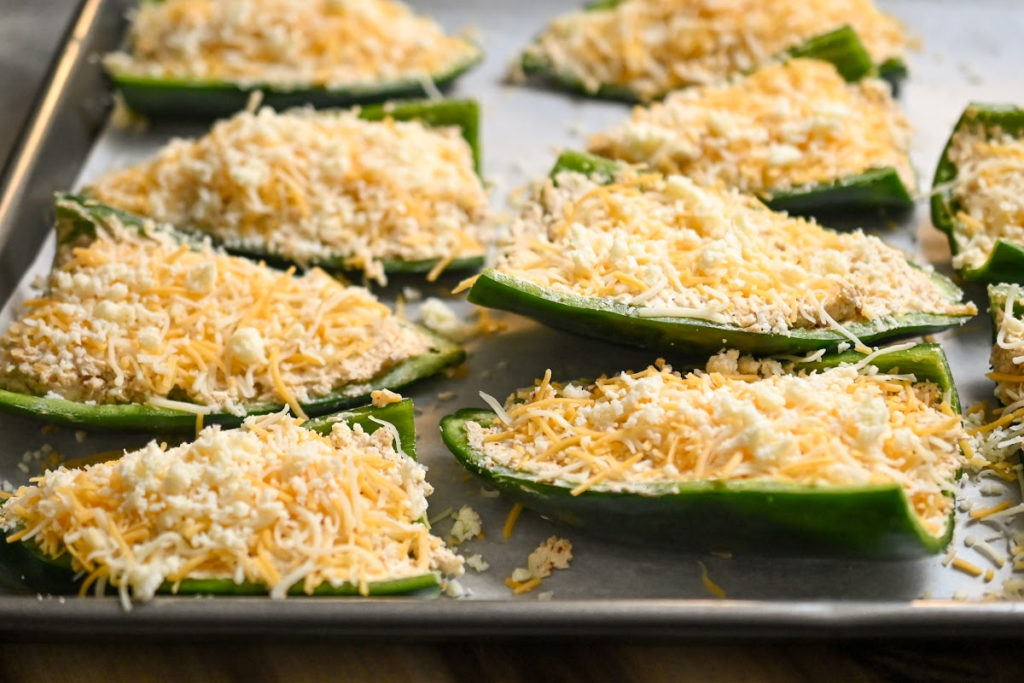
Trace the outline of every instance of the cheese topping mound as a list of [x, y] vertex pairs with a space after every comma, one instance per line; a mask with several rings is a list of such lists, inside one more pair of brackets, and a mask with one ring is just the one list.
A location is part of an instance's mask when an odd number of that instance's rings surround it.
[[541, 186], [511, 228], [512, 242], [497, 263], [498, 271], [565, 294], [606, 298], [637, 307], [638, 316], [698, 318], [737, 326], [749, 331], [780, 334], [794, 328], [843, 329], [841, 322], [877, 322], [917, 311], [963, 315], [977, 312], [973, 304], [956, 304], [931, 278], [929, 271], [911, 266], [901, 252], [862, 232], [836, 233], [810, 222], [771, 211], [754, 199], [732, 191], [702, 188], [684, 176], [637, 175], [627, 170], [612, 185], [601, 185], [580, 173], [564, 172]]
[[760, 63], [817, 36], [847, 25], [853, 26], [874, 62], [903, 57], [907, 40], [899, 23], [879, 11], [870, 0], [808, 0], [801, 2], [764, 2], [760, 0], [626, 0], [609, 9], [573, 12], [557, 17], [525, 52], [552, 65], [556, 72], [569, 74], [580, 80], [585, 89], [595, 93], [603, 83], [627, 86], [643, 101], [682, 87], [719, 81], [739, 72], [750, 71]]
[[908, 156], [911, 127], [893, 100], [888, 83], [871, 78], [849, 85], [828, 62], [795, 58], [783, 64], [766, 65], [749, 76], [728, 83], [674, 92], [661, 103], [635, 108], [629, 121], [606, 133], [596, 135], [588, 142], [590, 151], [608, 157], [645, 164], [663, 173], [681, 173], [703, 185], [723, 184], [747, 192], [768, 193], [807, 185], [828, 183], [872, 169], [893, 167], [908, 188], [915, 188], [915, 178]]
[[332, 89], [386, 82], [427, 79], [479, 58], [479, 49], [462, 39], [447, 36], [434, 20], [416, 15], [405, 4], [391, 0], [164, 0], [142, 3], [136, 11], [131, 32], [132, 54], [117, 52], [105, 57], [106, 68], [119, 74], [157, 78], [208, 81], [226, 81], [242, 85], [269, 85], [279, 89], [322, 87]]
[[117, 586], [123, 601], [151, 599], [162, 584], [191, 579], [220, 579], [264, 585], [273, 597], [282, 599], [295, 584], [308, 594], [321, 585], [353, 584], [365, 595], [371, 583], [413, 577], [437, 570], [450, 574], [461, 573], [461, 562], [422, 522], [432, 488], [425, 480], [425, 468], [393, 448], [391, 430], [382, 427], [371, 434], [338, 422], [327, 437], [299, 427], [299, 421], [278, 413], [246, 420], [241, 428], [227, 431], [213, 425], [202, 430], [195, 442], [168, 449], [153, 442], [116, 460], [79, 469], [53, 469], [18, 489], [0, 512], [8, 540], [33, 541], [47, 557], [70, 555], [73, 570], [87, 573], [82, 593], [92, 584]]
[[204, 230], [230, 247], [275, 254], [303, 264], [342, 256], [346, 267], [364, 270], [367, 275], [385, 282], [381, 259], [420, 260], [482, 256], [488, 213], [487, 195], [474, 170], [472, 150], [456, 128], [431, 128], [418, 121], [364, 121], [353, 112], [300, 109], [279, 113], [266, 107], [257, 113], [244, 112], [216, 124], [208, 134], [196, 140], [174, 140], [150, 161], [100, 177], [87, 191], [104, 203], [185, 228]]
[[761, 363], [732, 351], [712, 358], [706, 370], [682, 375], [661, 361], [641, 371], [601, 377], [594, 384], [552, 383], [549, 370], [534, 388], [510, 396], [504, 406], [509, 422], [499, 419], [486, 428], [475, 422], [466, 423], [470, 445], [484, 454], [485, 461], [529, 473], [543, 480], [574, 486], [573, 495], [595, 488], [642, 492], [649, 483], [703, 480], [754, 480], [813, 486], [858, 486], [899, 483], [930, 534], [937, 535], [945, 528], [953, 500], [942, 493], [954, 489], [954, 476], [960, 461], [957, 443], [964, 434], [959, 416], [935, 384], [915, 381], [913, 376], [878, 373], [875, 367], [845, 366], [813, 373], [786, 374], [776, 361]]
[[952, 197], [958, 206], [954, 223], [958, 252], [952, 259], [955, 268], [979, 268], [986, 262], [998, 241], [1004, 241], [1024, 248], [1024, 140], [1010, 136], [998, 129], [986, 130], [982, 127], [969, 127], [957, 131], [952, 138], [948, 153], [950, 161], [957, 167], [957, 174], [952, 184]]
[[244, 416], [246, 405], [265, 402], [287, 403], [300, 415], [298, 404], [339, 391], [368, 392], [363, 384], [398, 363], [430, 349], [433, 342], [418, 329], [398, 319], [365, 288], [347, 287], [316, 268], [299, 277], [217, 251], [207, 245], [177, 244], [170, 234], [154, 228], [145, 235], [112, 217], [90, 245], [69, 249], [50, 276], [46, 294], [25, 303], [27, 310], [0, 339], [0, 387], [41, 396], [49, 392], [70, 400], [103, 403], [139, 403], [205, 412], [225, 411]]

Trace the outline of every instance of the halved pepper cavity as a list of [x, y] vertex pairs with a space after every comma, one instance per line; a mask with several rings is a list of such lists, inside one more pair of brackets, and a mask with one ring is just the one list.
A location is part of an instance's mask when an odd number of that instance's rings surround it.
[[[723, 480], [661, 481], [635, 485], [628, 492], [598, 483], [575, 496], [571, 491], [576, 486], [496, 464], [470, 444], [466, 426], [473, 421], [486, 428], [500, 418], [490, 410], [463, 409], [441, 420], [442, 438], [461, 465], [488, 485], [544, 515], [612, 538], [656, 542], [661, 546], [700, 551], [724, 550], [763, 554], [839, 555], [886, 558], [912, 557], [938, 552], [949, 543], [953, 529], [952, 511], [945, 529], [938, 536], [927, 533], [899, 483], [841, 487], [797, 485], [765, 480]], [[945, 356], [937, 345], [921, 345], [876, 356], [871, 362], [880, 371], [915, 375], [918, 381], [932, 381], [948, 394], [951, 407], [959, 413], [959, 403]], [[810, 372], [860, 360], [863, 355], [849, 351], [798, 366]]]
[[[475, 279], [467, 299], [474, 304], [519, 313], [553, 327], [605, 340], [683, 354], [711, 353], [723, 348], [732, 348], [760, 354], [797, 353], [823, 348], [832, 349], [849, 341], [849, 337], [834, 329], [816, 328], [790, 328], [784, 335], [750, 331], [733, 324], [688, 317], [642, 316], [637, 306], [607, 298], [599, 298], [559, 292], [502, 272], [499, 268], [487, 268]], [[844, 323], [844, 329], [866, 344], [929, 333], [965, 323], [973, 316], [921, 311], [872, 321]], [[551, 173], [553, 181], [563, 171], [581, 173], [602, 184], [611, 183], [623, 167], [615, 162], [582, 152], [566, 151], [560, 156]], [[930, 279], [950, 303], [959, 301], [963, 293], [948, 279], [938, 273], [930, 273]]]
[[[3, 556], [5, 569], [34, 591], [55, 594], [69, 594], [78, 592], [82, 577], [73, 570], [71, 557], [66, 553], [56, 557], [47, 556], [33, 541], [8, 542], [4, 533], [0, 538], [0, 552]], [[415, 435], [412, 400], [404, 399], [382, 407], [364, 406], [307, 421], [302, 427], [327, 435], [335, 423], [344, 422], [352, 426], [359, 425], [369, 434], [388, 425], [396, 430], [403, 454], [415, 461]], [[269, 591], [266, 586], [246, 581], [237, 583], [232, 579], [187, 579], [177, 582], [165, 582], [157, 592], [165, 594], [190, 595], [264, 595]], [[370, 582], [366, 588], [371, 596], [436, 592], [441, 582], [436, 573], [429, 573], [388, 581]], [[320, 584], [309, 595], [360, 595], [360, 586], [350, 583], [334, 585]], [[291, 595], [307, 595], [300, 581], [287, 592]]]
[[[0, 389], [0, 411], [44, 421], [57, 425], [88, 429], [144, 431], [189, 431], [196, 425], [196, 413], [187, 411], [141, 404], [86, 403], [53, 396], [22, 393]], [[426, 352], [409, 358], [385, 370], [368, 382], [350, 386], [342, 386], [331, 392], [300, 405], [306, 414], [314, 416], [365, 403], [372, 391], [385, 388], [396, 389], [439, 372], [442, 368], [461, 362], [466, 355], [461, 347], [423, 328], [416, 328], [430, 339], [432, 347]], [[124, 225], [145, 233], [153, 228], [153, 222], [112, 208], [72, 196], [61, 196], [57, 203], [58, 256], [64, 247], [84, 244], [93, 240], [109, 218], [114, 217]], [[203, 415], [204, 424], [238, 425], [245, 417], [226, 412], [210, 412]], [[259, 403], [246, 406], [248, 415], [276, 412], [284, 406], [278, 403]], [[176, 235], [184, 243], [191, 241], [188, 235]]]
[[[954, 128], [941, 156], [934, 175], [930, 205], [932, 223], [947, 236], [954, 259], [969, 247], [970, 232], [985, 231], [992, 227], [968, 215], [955, 192], [956, 184], [961, 181], [958, 167], [951, 156], [956, 137], [961, 134], [979, 133], [988, 139], [998, 136], [1006, 136], [1014, 140], [1024, 139], [1024, 109], [1016, 106], [973, 103], [967, 106]], [[976, 264], [965, 262], [957, 266], [957, 273], [966, 280], [995, 283], [1002, 282], [1024, 283], [1024, 235], [1021, 239], [997, 238], [984, 261]], [[1024, 167], [1016, 172], [1024, 177]]]

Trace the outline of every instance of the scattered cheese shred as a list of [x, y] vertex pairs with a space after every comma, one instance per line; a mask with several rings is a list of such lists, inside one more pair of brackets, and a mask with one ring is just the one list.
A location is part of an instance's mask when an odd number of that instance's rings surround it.
[[983, 574], [983, 570], [979, 567], [970, 562], [959, 557], [955, 557], [952, 562], [952, 566], [957, 570], [975, 577], [981, 576]]
[[412, 261], [439, 259], [429, 278], [434, 277], [454, 259], [482, 256], [489, 227], [487, 195], [474, 169], [472, 151], [456, 127], [434, 128], [417, 121], [365, 121], [352, 111], [298, 109], [281, 113], [265, 108], [256, 113], [244, 112], [214, 125], [208, 134], [195, 140], [174, 140], [150, 159], [127, 169], [107, 173], [87, 188], [87, 192], [104, 203], [163, 222], [209, 233], [229, 247], [279, 256], [304, 264], [334, 260], [336, 266], [363, 270], [368, 276], [386, 283], [382, 261], [389, 259]]
[[981, 520], [1008, 509], [1011, 505], [1010, 501], [1004, 501], [989, 508], [981, 509], [971, 510], [970, 517], [975, 520]]
[[404, 3], [385, 0], [164, 0], [142, 4], [136, 9], [131, 32], [131, 54], [120, 52], [108, 55], [103, 63], [117, 74], [160, 78], [267, 85], [283, 90], [317, 87], [332, 89], [409, 81], [434, 84], [431, 79], [477, 59], [480, 51], [466, 40], [446, 36], [436, 21], [414, 14]]
[[628, 87], [640, 100], [649, 100], [680, 87], [717, 82], [737, 73], [750, 71], [757, 65], [813, 37], [850, 24], [855, 29], [875, 63], [902, 57], [907, 40], [898, 22], [877, 10], [872, 0], [805, 0], [801, 2], [765, 2], [754, 0], [626, 0], [609, 9], [573, 11], [556, 18], [525, 52], [527, 57], [550, 65], [555, 72], [577, 79], [587, 91], [596, 92], [603, 83]]
[[908, 155], [912, 129], [892, 97], [888, 83], [872, 78], [848, 84], [829, 62], [810, 59], [794, 59], [782, 64], [767, 65], [746, 77], [728, 83], [678, 91], [648, 108], [637, 107], [628, 121], [587, 141], [590, 151], [603, 156], [646, 165], [661, 172], [684, 174], [703, 186], [721, 184], [744, 191], [770, 195], [774, 191], [831, 183], [849, 176], [884, 167], [895, 168], [907, 189], [917, 185]]
[[813, 373], [789, 374], [774, 360], [761, 363], [734, 353], [713, 357], [706, 370], [681, 375], [663, 362], [640, 371], [602, 377], [591, 384], [559, 384], [546, 377], [531, 388], [510, 396], [504, 405], [509, 421], [488, 426], [467, 422], [468, 443], [483, 454], [484, 462], [530, 473], [532, 477], [566, 486], [611, 491], [642, 490], [651, 482], [702, 480], [760, 480], [818, 486], [838, 486], [899, 483], [929, 533], [939, 536], [948, 525], [955, 475], [961, 461], [957, 443], [964, 435], [960, 420], [936, 385], [845, 365]]
[[25, 311], [0, 340], [0, 385], [7, 389], [41, 395], [49, 392], [75, 401], [132, 402], [205, 414], [215, 410], [244, 415], [246, 405], [264, 402], [288, 403], [301, 416], [300, 403], [367, 382], [393, 365], [431, 349], [432, 341], [415, 328], [398, 320], [363, 287], [346, 287], [317, 268], [297, 277], [201, 245], [193, 248], [176, 243], [170, 233], [154, 228], [143, 234], [110, 215], [93, 243], [69, 249], [50, 277], [45, 295], [27, 302]]
[[727, 594], [720, 586], [710, 579], [705, 563], [697, 561], [700, 568], [702, 586], [716, 598], [723, 599], [727, 599]]
[[524, 508], [523, 504], [520, 502], [516, 502], [509, 511], [502, 529], [502, 533], [503, 539], [508, 540], [511, 536], [521, 514]]
[[162, 585], [190, 579], [219, 579], [265, 585], [272, 597], [283, 598], [296, 584], [306, 594], [322, 584], [352, 584], [365, 594], [371, 583], [441, 571], [452, 576], [461, 573], [463, 563], [421, 524], [431, 490], [423, 467], [395, 450], [389, 430], [380, 429], [371, 434], [338, 422], [327, 437], [301, 428], [297, 420], [278, 413], [246, 420], [240, 429], [205, 428], [194, 442], [169, 449], [152, 443], [117, 460], [76, 469], [53, 469], [19, 489], [0, 512], [9, 541], [32, 541], [49, 557], [71, 556], [72, 569], [88, 575], [82, 591], [107, 583], [117, 588], [123, 600], [149, 600]]
[[752, 332], [782, 334], [796, 328], [835, 329], [862, 348], [853, 326], [866, 326], [915, 312], [970, 315], [978, 311], [972, 303], [960, 304], [934, 282], [929, 271], [909, 265], [903, 253], [862, 232], [837, 233], [810, 222], [768, 210], [753, 198], [732, 191], [701, 187], [684, 176], [639, 175], [627, 169], [611, 185], [601, 185], [580, 173], [564, 172], [541, 185], [514, 224], [495, 267], [498, 272], [565, 295], [600, 298], [624, 304], [645, 318], [645, 309], [661, 316], [677, 311], [680, 316], [726, 322]]

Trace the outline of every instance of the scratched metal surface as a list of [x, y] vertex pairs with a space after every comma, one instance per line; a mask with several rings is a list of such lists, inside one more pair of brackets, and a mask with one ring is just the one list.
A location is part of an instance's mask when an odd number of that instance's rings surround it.
[[[1008, 565], [990, 584], [942, 566], [941, 557], [889, 562], [692, 554], [671, 544], [639, 546], [612, 542], [524, 513], [511, 540], [502, 540], [500, 531], [511, 502], [488, 494], [458, 466], [438, 439], [438, 418], [460, 407], [480, 404], [479, 390], [501, 397], [551, 368], [555, 377], [567, 379], [647, 365], [656, 354], [596, 342], [550, 330], [516, 316], [495, 314], [508, 327], [498, 335], [470, 340], [466, 376], [429, 380], [410, 392], [416, 403], [419, 452], [434, 487], [431, 515], [469, 504], [481, 514], [487, 537], [464, 544], [465, 554], [480, 553], [491, 566], [485, 573], [468, 572], [461, 582], [471, 595], [458, 601], [389, 601], [289, 600], [289, 606], [267, 600], [203, 600], [164, 598], [123, 618], [111, 600], [37, 600], [11, 585], [0, 606], [41, 624], [101, 623], [111, 631], [133, 621], [155, 629], [195, 628], [221, 632], [306, 626], [338, 630], [403, 631], [431, 624], [440, 632], [555, 630], [567, 626], [610, 632], [660, 624], [666, 629], [707, 632], [761, 632], [777, 626], [804, 632], [881, 629], [921, 632], [957, 622], [980, 629], [1024, 624], [1024, 611], [1015, 604], [985, 602], [988, 593], [998, 593]], [[547, 172], [559, 148], [582, 146], [585, 135], [608, 126], [628, 114], [626, 105], [585, 100], [556, 91], [506, 84], [506, 66], [549, 16], [576, 3], [442, 0], [412, 3], [434, 14], [449, 30], [472, 26], [488, 53], [485, 63], [460, 81], [452, 95], [476, 97], [482, 103], [484, 167], [495, 207], [503, 207], [508, 192]], [[880, 5], [902, 18], [923, 47], [910, 55], [910, 75], [899, 97], [916, 130], [913, 157], [924, 190], [952, 125], [968, 101], [1023, 101], [1024, 16], [1014, 0], [988, 0], [965, 6], [955, 0], [891, 0]], [[23, 455], [49, 444], [66, 459], [101, 450], [142, 445], [145, 435], [90, 435], [81, 443], [65, 429], [44, 435], [36, 423], [0, 415], [0, 478], [22, 483], [40, 464]], [[69, 152], [67, 164], [81, 164], [76, 187], [106, 170], [141, 160], [174, 136], [202, 134], [201, 125], [161, 123], [140, 132], [105, 127], [88, 154]], [[990, 326], [984, 313], [964, 329], [938, 337], [950, 357], [965, 406], [992, 395], [986, 378]], [[573, 567], [546, 579], [541, 590], [554, 592], [550, 602], [537, 600], [537, 592], [515, 597], [502, 582], [539, 542], [555, 533], [574, 543]], [[899, 225], [864, 226], [946, 273], [949, 255], [944, 238], [931, 227], [925, 202], [921, 201], [915, 214]], [[48, 239], [0, 314], [0, 326], [4, 327], [35, 276], [48, 270], [53, 241]], [[959, 519], [954, 543], [964, 558], [987, 568], [987, 561], [962, 546], [965, 533], [988, 536], [993, 530]], [[730, 599], [713, 603], [700, 580], [700, 561]], [[411, 282], [426, 295], [447, 296], [444, 289]], [[19, 216], [19, 222], [44, 230], [41, 216]], [[970, 287], [968, 294], [984, 312], [983, 289]], [[454, 297], [450, 304], [468, 320], [471, 307]], [[966, 482], [962, 496], [978, 499], [974, 482]], [[394, 301], [397, 286], [380, 293], [385, 300]], [[435, 528], [444, 535], [452, 522], [442, 519]], [[1014, 500], [1020, 496], [1009, 486], [1007, 496]]]

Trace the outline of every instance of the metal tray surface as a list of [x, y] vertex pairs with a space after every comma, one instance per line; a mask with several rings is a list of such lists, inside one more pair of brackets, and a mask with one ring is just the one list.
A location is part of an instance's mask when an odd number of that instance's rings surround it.
[[[246, 598], [205, 599], [164, 597], [124, 613], [115, 599], [38, 596], [11, 582], [0, 586], [0, 633], [44, 636], [127, 633], [161, 635], [448, 635], [517, 634], [751, 635], [1024, 634], [1024, 604], [993, 600], [1010, 569], [1009, 565], [989, 584], [942, 566], [941, 557], [891, 562], [691, 554], [684, 548], [613, 543], [525, 512], [509, 541], [502, 540], [501, 527], [512, 503], [485, 491], [460, 468], [439, 441], [438, 419], [456, 408], [480, 404], [478, 390], [502, 397], [550, 368], [557, 379], [590, 376], [651, 363], [655, 354], [596, 342], [551, 330], [513, 315], [494, 314], [507, 328], [496, 336], [472, 339], [465, 377], [427, 380], [410, 393], [416, 402], [420, 454], [435, 488], [430, 515], [469, 504], [482, 516], [487, 538], [463, 544], [463, 554], [480, 553], [491, 565], [485, 573], [468, 572], [460, 581], [470, 594], [459, 600], [290, 598], [284, 601]], [[121, 41], [126, 3], [120, 0], [85, 0], [7, 175], [0, 199], [0, 297], [6, 301], [0, 320], [5, 328], [35, 277], [48, 271], [53, 245], [50, 227], [52, 192], [81, 185], [103, 171], [142, 159], [172, 137], [201, 135], [206, 126], [179, 122], [152, 124], [141, 132], [105, 125], [111, 97], [94, 57]], [[629, 112], [625, 105], [581, 99], [556, 91], [505, 83], [506, 66], [547, 19], [575, 2], [437, 0], [411, 3], [435, 15], [449, 30], [473, 26], [488, 54], [485, 63], [460, 81], [453, 95], [475, 97], [482, 103], [484, 166], [495, 206], [501, 206], [510, 191], [547, 172], [559, 148], [582, 146], [585, 135], [613, 124]], [[913, 160], [925, 186], [951, 128], [967, 101], [1024, 101], [1024, 80], [1016, 66], [1024, 62], [1024, 14], [1014, 0], [983, 0], [966, 6], [955, 0], [884, 0], [878, 3], [901, 18], [924, 46], [910, 56], [910, 73], [899, 98], [916, 129]], [[0, 478], [21, 484], [41, 466], [30, 454], [48, 443], [67, 459], [102, 450], [143, 445], [146, 435], [90, 435], [80, 444], [70, 430], [43, 431], [37, 423], [0, 415]], [[963, 330], [938, 336], [950, 357], [965, 406], [991, 395], [993, 385], [985, 379], [990, 340], [982, 288], [967, 289], [984, 313]], [[503, 582], [538, 543], [554, 533], [569, 538], [575, 547], [572, 567], [543, 581], [551, 600], [538, 600], [538, 591], [515, 597]], [[923, 199], [915, 214], [899, 225], [866, 227], [948, 273], [946, 239], [932, 228]], [[414, 285], [426, 296], [447, 296], [448, 287], [405, 281], [381, 292], [392, 303], [403, 285]], [[988, 530], [959, 519], [954, 543], [964, 558], [989, 566], [962, 545], [964, 534]], [[713, 600], [700, 580], [700, 562], [729, 598]], [[472, 308], [458, 297], [449, 303], [467, 320]], [[975, 499], [974, 483], [967, 481], [962, 495]], [[443, 519], [435, 530], [445, 536], [452, 522]], [[1020, 495], [1008, 485], [1007, 496], [1016, 501]]]

